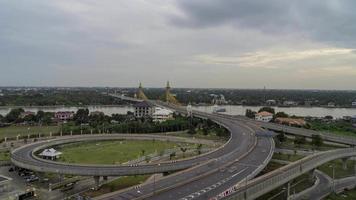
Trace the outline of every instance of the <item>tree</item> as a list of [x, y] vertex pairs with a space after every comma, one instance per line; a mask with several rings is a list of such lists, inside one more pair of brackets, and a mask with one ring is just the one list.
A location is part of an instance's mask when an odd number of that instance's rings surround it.
[[258, 112], [262, 112], [265, 111], [270, 113], [275, 114], [275, 112], [274, 108], [268, 107], [262, 107], [261, 110], [260, 108]]
[[201, 154], [201, 150], [203, 145], [202, 144], [198, 144], [196, 148], [197, 150], [199, 156]]
[[294, 140], [294, 144], [297, 146], [301, 146], [299, 145], [304, 144], [306, 143], [306, 138], [303, 136], [296, 136]]
[[176, 152], [173, 152], [169, 154], [169, 159], [172, 160], [172, 158], [176, 156]]
[[193, 135], [196, 134], [196, 132], [194, 126], [191, 126], [188, 131], [188, 135], [189, 134]]
[[209, 131], [207, 126], [203, 126], [202, 131], [203, 135], [206, 135], [204, 136], [208, 135]]
[[281, 133], [277, 135], [277, 138], [279, 142], [284, 142], [286, 139], [285, 133], [283, 132], [281, 132]]
[[87, 109], [78, 109], [78, 110], [75, 115], [74, 118], [74, 119], [77, 125], [78, 124], [88, 123], [89, 119], [89, 110]]
[[246, 109], [245, 116], [249, 118], [255, 118], [256, 112], [251, 110], [252, 109]]
[[185, 147], [180, 147], [180, 151], [181, 150], [183, 154], [183, 158], [185, 158], [185, 153], [187, 150], [187, 148]]
[[12, 123], [10, 122], [14, 122], [19, 119], [20, 114], [24, 112], [25, 111], [21, 108], [15, 108], [17, 109], [12, 109], [6, 116], [6, 118], [5, 116], [7, 122]]
[[27, 115], [26, 115], [23, 120], [26, 122], [32, 122], [36, 121], [36, 116], [31, 114]]
[[284, 112], [278, 112], [275, 114], [275, 118], [288, 118], [289, 117], [288, 114], [287, 114]]
[[323, 144], [323, 140], [321, 136], [317, 134], [313, 134], [312, 137], [312, 145], [319, 147]]
[[36, 121], [39, 122], [43, 121], [45, 114], [45, 112], [40, 110], [39, 110], [36, 115]]

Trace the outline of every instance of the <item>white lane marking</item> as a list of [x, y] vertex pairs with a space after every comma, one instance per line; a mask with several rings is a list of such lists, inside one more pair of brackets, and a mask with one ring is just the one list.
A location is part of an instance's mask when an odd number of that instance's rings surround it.
[[196, 192], [188, 196], [182, 198], [179, 200], [183, 200], [188, 198], [189, 199], [194, 199], [196, 197], [200, 196], [200, 195], [205, 193], [221, 185], [227, 181], [231, 180], [231, 179], [247, 170], [249, 168], [247, 167], [229, 177], [224, 179], [220, 181], [215, 184], [203, 189], [198, 192]]

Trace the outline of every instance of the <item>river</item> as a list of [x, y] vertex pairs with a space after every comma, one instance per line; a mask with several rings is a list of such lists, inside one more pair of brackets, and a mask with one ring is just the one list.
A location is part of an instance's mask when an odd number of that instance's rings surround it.
[[[344, 116], [352, 116], [356, 115], [356, 108], [335, 108], [313, 107], [274, 107], [277, 112], [282, 111], [290, 115], [305, 116], [323, 117], [329, 115], [333, 116], [335, 118], [340, 118]], [[116, 113], [121, 114], [125, 114], [129, 111], [134, 111], [133, 107], [129, 106], [87, 106], [90, 112], [96, 111], [100, 111], [108, 115]], [[76, 112], [80, 107], [60, 107], [48, 106], [46, 107], [23, 107], [25, 111], [29, 111], [36, 112], [40, 110], [47, 112], [72, 111]], [[244, 115], [247, 108], [254, 111], [258, 111], [260, 107], [254, 106], [244, 106], [230, 105], [220, 106], [225, 108], [227, 114], [238, 115]], [[213, 106], [193, 106], [193, 110], [194, 109], [207, 112], [213, 112]], [[12, 109], [9, 107], [0, 107], [0, 115], [6, 115]]]

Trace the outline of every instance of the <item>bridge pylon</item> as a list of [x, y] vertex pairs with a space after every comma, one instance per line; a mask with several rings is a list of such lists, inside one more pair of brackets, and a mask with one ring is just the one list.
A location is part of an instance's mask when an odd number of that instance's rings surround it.
[[171, 103], [176, 105], [180, 105], [180, 104], [176, 98], [173, 94], [172, 95], [170, 89], [171, 91], [171, 89], [169, 81], [167, 81], [165, 93], [164, 97], [164, 101], [168, 103]]
[[146, 100], [148, 99], [146, 95], [144, 94], [142, 84], [140, 81], [139, 85], [138, 92], [137, 90], [136, 97], [137, 99]]

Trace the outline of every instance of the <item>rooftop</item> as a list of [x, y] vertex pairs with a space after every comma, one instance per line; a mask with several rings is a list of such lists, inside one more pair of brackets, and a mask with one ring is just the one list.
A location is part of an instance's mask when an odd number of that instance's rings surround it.
[[256, 114], [258, 116], [264, 116], [262, 117], [267, 116], [273, 116], [273, 114], [265, 111], [263, 111]]
[[134, 107], [136, 107], [141, 108], [139, 107], [144, 108], [149, 107], [153, 107], [155, 106], [151, 103], [146, 101], [141, 101], [143, 102], [139, 102], [134, 105]]

